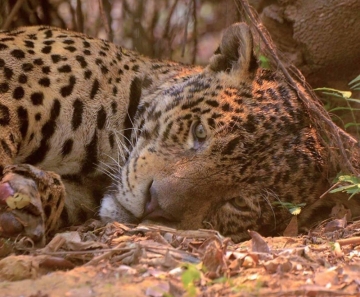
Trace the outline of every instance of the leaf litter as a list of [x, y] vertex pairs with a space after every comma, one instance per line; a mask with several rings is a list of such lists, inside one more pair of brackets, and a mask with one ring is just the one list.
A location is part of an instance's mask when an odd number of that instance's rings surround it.
[[181, 231], [162, 226], [147, 225], [131, 226], [115, 223], [105, 225], [98, 221], [92, 220], [81, 226], [58, 234], [42, 249], [34, 249], [27, 239], [13, 242], [3, 239], [0, 243], [1, 258], [0, 263], [0, 296], [119, 296], [119, 292], [124, 296], [294, 296], [360, 296], [360, 221], [348, 222], [348, 213], [340, 212], [343, 217], [329, 220], [309, 231], [307, 235], [297, 236], [296, 215], [291, 221], [285, 236], [263, 238], [258, 232], [248, 230], [250, 240], [236, 244], [212, 230], [193, 230]]

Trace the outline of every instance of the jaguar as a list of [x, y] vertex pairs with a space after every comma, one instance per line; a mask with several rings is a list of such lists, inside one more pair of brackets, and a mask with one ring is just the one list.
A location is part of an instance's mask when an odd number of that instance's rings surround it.
[[62, 227], [81, 223], [90, 218], [99, 217], [105, 222], [117, 221], [131, 224], [146, 223], [160, 224], [179, 229], [214, 229], [238, 242], [246, 238], [249, 230], [257, 230], [265, 235], [278, 234], [284, 229], [291, 216], [287, 209], [275, 206], [274, 202], [305, 203], [309, 206], [307, 213], [299, 217], [300, 224], [319, 217], [331, 199], [319, 198], [329, 186], [329, 178], [336, 173], [329, 160], [331, 152], [313, 121], [309, 110], [299, 96], [298, 89], [310, 97], [300, 81], [295, 89], [282, 72], [262, 65], [257, 40], [252, 29], [246, 23], [237, 23], [225, 30], [219, 47], [206, 67], [185, 65], [169, 61], [151, 59], [103, 40], [52, 27], [26, 27], [0, 33], [0, 169], [2, 178], [0, 186], [0, 236], [10, 238], [22, 235], [42, 244], [47, 236]]

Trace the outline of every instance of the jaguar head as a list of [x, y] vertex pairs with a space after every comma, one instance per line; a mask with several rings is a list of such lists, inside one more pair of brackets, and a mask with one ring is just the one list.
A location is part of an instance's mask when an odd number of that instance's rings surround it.
[[325, 167], [326, 151], [323, 147], [317, 132], [312, 126], [308, 115], [295, 90], [291, 88], [283, 75], [276, 70], [262, 68], [257, 57], [258, 46], [249, 27], [243, 22], [232, 26], [225, 31], [219, 48], [207, 67], [190, 75], [175, 78], [166, 82], [154, 92], [142, 98], [136, 116], [133, 139], [134, 144], [125, 164], [120, 168], [118, 180], [114, 181], [114, 189], [105, 196], [100, 213], [103, 219], [137, 223], [142, 222], [161, 224], [180, 229], [213, 228], [237, 241], [247, 238], [247, 229], [262, 230], [262, 234], [272, 234], [285, 225], [280, 223], [291, 216], [287, 210], [273, 206], [275, 201], [298, 203], [315, 201], [326, 186]]

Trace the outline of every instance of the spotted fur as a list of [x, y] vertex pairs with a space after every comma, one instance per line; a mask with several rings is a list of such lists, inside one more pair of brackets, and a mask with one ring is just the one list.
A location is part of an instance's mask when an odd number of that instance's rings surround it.
[[[205, 68], [186, 66], [172, 62], [152, 60], [99, 39], [94, 39], [81, 34], [48, 27], [31, 27], [0, 33], [0, 170], [11, 164], [31, 164], [43, 170], [56, 172], [61, 178], [67, 193], [62, 219], [62, 223], [79, 223], [99, 213], [103, 220], [135, 223], [144, 222], [158, 223], [182, 229], [214, 228], [237, 241], [245, 238], [247, 229], [260, 230], [266, 234], [273, 234], [286, 225], [282, 222], [290, 217], [286, 210], [272, 206], [274, 201], [313, 204], [327, 187], [328, 155], [297, 94], [289, 85], [281, 73], [260, 67], [255, 56], [251, 32], [245, 24], [236, 24], [226, 31], [219, 51]], [[54, 216], [58, 209], [55, 204], [47, 217]]]

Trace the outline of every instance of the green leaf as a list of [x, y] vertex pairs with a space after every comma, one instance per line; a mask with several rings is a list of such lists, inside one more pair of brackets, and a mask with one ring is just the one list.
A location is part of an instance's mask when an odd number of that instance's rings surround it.
[[352, 126], [360, 126], [360, 123], [354, 123], [351, 122], [346, 124], [344, 126], [345, 130], [346, 129]]
[[263, 55], [261, 55], [259, 56], [260, 66], [265, 69], [270, 69], [271, 67], [270, 68], [270, 63], [269, 59], [265, 56]]
[[360, 184], [360, 178], [352, 175], [341, 175], [337, 177], [337, 181], [344, 182], [349, 182], [355, 184]]
[[352, 185], [345, 185], [347, 186], [342, 186], [337, 188], [330, 191], [330, 193], [334, 193], [343, 191], [347, 191], [352, 188], [356, 186]]
[[356, 111], [360, 111], [360, 108], [344, 107], [335, 107], [337, 108], [330, 109], [329, 112], [332, 112], [340, 110], [347, 110]]
[[186, 270], [182, 273], [181, 278], [181, 280], [189, 296], [194, 297], [192, 296], [196, 296], [196, 288], [194, 282], [200, 280], [201, 276], [201, 274], [198, 268], [194, 265], [190, 264], [185, 264]]
[[360, 76], [359, 74], [356, 78], [349, 82], [349, 86], [350, 85], [358, 81], [360, 81]]
[[354, 84], [356, 85], [350, 86], [351, 89], [358, 89], [356, 88], [360, 87], [360, 82], [358, 83]]
[[[342, 97], [346, 98], [350, 98], [352, 94], [352, 92], [350, 91], [343, 91], [335, 89], [329, 88], [318, 88], [313, 90], [318, 91], [320, 91], [324, 93], [329, 95], [333, 95], [333, 93], [337, 94], [335, 93], [341, 94]], [[332, 93], [325, 93], [327, 92], [334, 92]]]
[[360, 100], [359, 99], [349, 98], [348, 97], [347, 101], [355, 102], [360, 104]]

